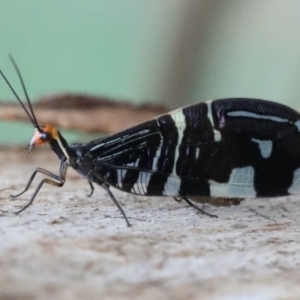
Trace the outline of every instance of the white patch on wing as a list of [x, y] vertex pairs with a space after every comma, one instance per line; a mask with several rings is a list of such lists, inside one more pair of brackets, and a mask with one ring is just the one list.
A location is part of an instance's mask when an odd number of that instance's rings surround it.
[[169, 176], [165, 184], [163, 192], [163, 195], [168, 196], [177, 196], [179, 195], [179, 191], [181, 182], [180, 178], [172, 176]]
[[[157, 170], [158, 162], [159, 157], [158, 156], [154, 156], [153, 159], [152, 167], [151, 170], [156, 171]], [[157, 155], [157, 153], [161, 150], [157, 150], [156, 154], [155, 155]]]
[[91, 152], [103, 146], [105, 143], [100, 143], [102, 144], [99, 144], [95, 146], [90, 149]]
[[295, 122], [295, 126], [297, 127], [298, 132], [300, 132], [300, 120], [299, 120]]
[[148, 172], [141, 172], [143, 171], [139, 172], [139, 176], [136, 183], [134, 185], [131, 190], [132, 193], [137, 193], [141, 195], [145, 195], [147, 191], [147, 189], [152, 173]]
[[220, 131], [215, 129], [214, 126], [214, 124], [212, 112], [212, 101], [206, 101], [207, 107], [207, 116], [210, 121], [212, 127], [214, 132], [214, 140], [217, 141], [221, 141], [222, 137], [221, 138], [221, 133]]
[[246, 167], [238, 168], [232, 170], [228, 183], [219, 183], [213, 180], [209, 180], [210, 188], [210, 195], [211, 197], [246, 198], [252, 198], [256, 196], [256, 192], [254, 188], [254, 168], [250, 166]]
[[185, 114], [184, 116], [183, 111], [182, 109], [178, 109], [170, 113], [170, 115], [174, 121], [176, 125], [182, 123], [184, 123], [184, 126], [186, 122], [185, 119]]
[[214, 140], [217, 141], [221, 141], [222, 137], [221, 136], [221, 132], [217, 130], [214, 129]]
[[122, 188], [122, 181], [125, 175], [124, 172], [126, 170], [122, 169], [117, 169], [117, 186], [120, 188]]
[[[130, 133], [124, 134], [124, 135], [113, 140], [114, 141], [119, 140], [117, 139], [122, 139], [122, 142], [126, 141], [127, 137], [128, 138], [131, 140], [137, 136], [142, 136], [146, 134], [151, 131], [148, 129], [144, 129], [139, 131], [138, 131], [134, 133]], [[108, 145], [108, 142], [107, 143]]]
[[121, 155], [125, 152], [123, 151], [119, 151], [121, 152], [112, 153], [114, 154], [108, 154], [107, 156], [107, 154], [103, 156], [98, 157], [96, 160], [97, 161], [104, 161], [112, 159], [114, 157], [119, 156], [117, 155]]
[[182, 142], [183, 136], [184, 136], [184, 132], [186, 128], [186, 124], [185, 117], [183, 113], [182, 108], [171, 113], [170, 115], [174, 121], [177, 129], [178, 135], [178, 142], [176, 146], [175, 154], [174, 158], [173, 169], [171, 173], [172, 175], [177, 176], [176, 171], [176, 167], [177, 161], [179, 157], [179, 148]]
[[[153, 160], [151, 170], [156, 171], [158, 167], [158, 160], [161, 155], [163, 140], [163, 138], [161, 134], [160, 136], [160, 143], [153, 158]], [[160, 125], [159, 123], [156, 119], [157, 124], [158, 128]]]
[[257, 119], [262, 119], [269, 120], [280, 123], [289, 123], [289, 120], [275, 116], [267, 115], [262, 115], [250, 112], [244, 111], [231, 111], [233, 112], [228, 112], [227, 115], [233, 117], [245, 117]]
[[106, 139], [103, 139], [103, 142], [99, 144], [98, 144], [89, 150], [92, 151], [93, 151], [97, 149], [102, 147], [103, 146], [110, 145], [108, 144], [114, 143], [120, 140], [122, 138], [118, 137], [117, 138], [106, 141]]
[[139, 157], [138, 160], [137, 158], [134, 164], [134, 167], [138, 167], [140, 159]]
[[292, 194], [296, 194], [300, 193], [300, 168], [298, 168], [294, 171], [293, 176], [293, 181], [289, 189], [288, 190], [289, 193]]
[[200, 150], [198, 146], [196, 149], [196, 156], [195, 154], [196, 161], [198, 159], [200, 152]]
[[264, 140], [254, 139], [253, 137], [252, 141], [258, 144], [259, 149], [263, 158], [269, 158], [271, 155], [273, 146], [273, 142], [270, 140]]
[[212, 101], [206, 101], [207, 107], [207, 116], [209, 119], [211, 123], [211, 126], [214, 127], [214, 125], [212, 113]]

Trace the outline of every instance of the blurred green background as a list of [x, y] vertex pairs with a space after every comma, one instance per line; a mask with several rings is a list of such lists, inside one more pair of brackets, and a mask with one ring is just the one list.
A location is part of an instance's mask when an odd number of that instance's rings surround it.
[[[153, 102], [166, 104], [173, 108], [210, 99], [230, 97], [250, 97], [266, 99], [288, 104], [299, 110], [300, 46], [300, 0], [294, 0], [228, 0], [224, 1], [204, 0], [113, 0], [43, 0], [0, 0], [0, 67], [7, 75], [16, 89], [22, 95], [19, 82], [8, 58], [8, 53], [12, 53], [20, 67], [32, 100], [44, 94], [66, 91], [94, 94], [128, 100], [137, 103]], [[2, 144], [28, 142], [32, 134], [32, 126], [0, 122], [0, 140]], [[13, 96], [6, 85], [0, 79], [0, 100], [13, 100]], [[76, 139], [76, 135], [71, 135], [70, 140]]]

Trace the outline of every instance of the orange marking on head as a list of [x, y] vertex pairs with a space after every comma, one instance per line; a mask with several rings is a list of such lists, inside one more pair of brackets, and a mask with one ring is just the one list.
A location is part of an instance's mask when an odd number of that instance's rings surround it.
[[[29, 150], [33, 149], [35, 147], [44, 145], [48, 143], [52, 139], [57, 139], [59, 135], [58, 136], [58, 131], [54, 126], [50, 125], [44, 125], [39, 128], [43, 131], [41, 132], [36, 129], [34, 135], [31, 140], [29, 145], [28, 146]], [[49, 135], [49, 138], [47, 139], [43, 136], [45, 133]]]
[[40, 127], [43, 131], [44, 132], [46, 132], [50, 134], [51, 138], [55, 138], [54, 139], [58, 138], [58, 131], [54, 126], [50, 125], [44, 125]]

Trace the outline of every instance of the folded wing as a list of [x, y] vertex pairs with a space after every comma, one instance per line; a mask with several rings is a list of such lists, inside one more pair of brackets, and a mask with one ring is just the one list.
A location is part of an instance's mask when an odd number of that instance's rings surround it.
[[110, 184], [118, 188], [131, 193], [145, 195], [231, 197], [229, 198], [280, 196], [298, 192], [297, 171], [300, 166], [300, 118], [298, 113], [288, 107], [271, 102], [259, 100], [238, 98], [240, 99], [225, 99], [193, 105], [172, 112], [112, 136], [88, 143], [89, 153], [95, 165]]

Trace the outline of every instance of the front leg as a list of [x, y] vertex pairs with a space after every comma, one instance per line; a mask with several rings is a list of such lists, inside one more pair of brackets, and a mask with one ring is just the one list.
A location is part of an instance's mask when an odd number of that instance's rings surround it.
[[[15, 213], [18, 214], [23, 211], [28, 207], [31, 205], [40, 189], [44, 183], [50, 184], [54, 186], [61, 187], [64, 185], [68, 167], [68, 164], [64, 162], [61, 162], [60, 168], [60, 172], [59, 176], [52, 173], [46, 170], [41, 168], [37, 168], [31, 176], [24, 190], [20, 193], [11, 197], [15, 198], [21, 195], [27, 191], [36, 175], [38, 172], [46, 175], [54, 179], [54, 180], [46, 178], [43, 179], [39, 184], [28, 203], [20, 210]], [[58, 181], [53, 181], [56, 180]]]

